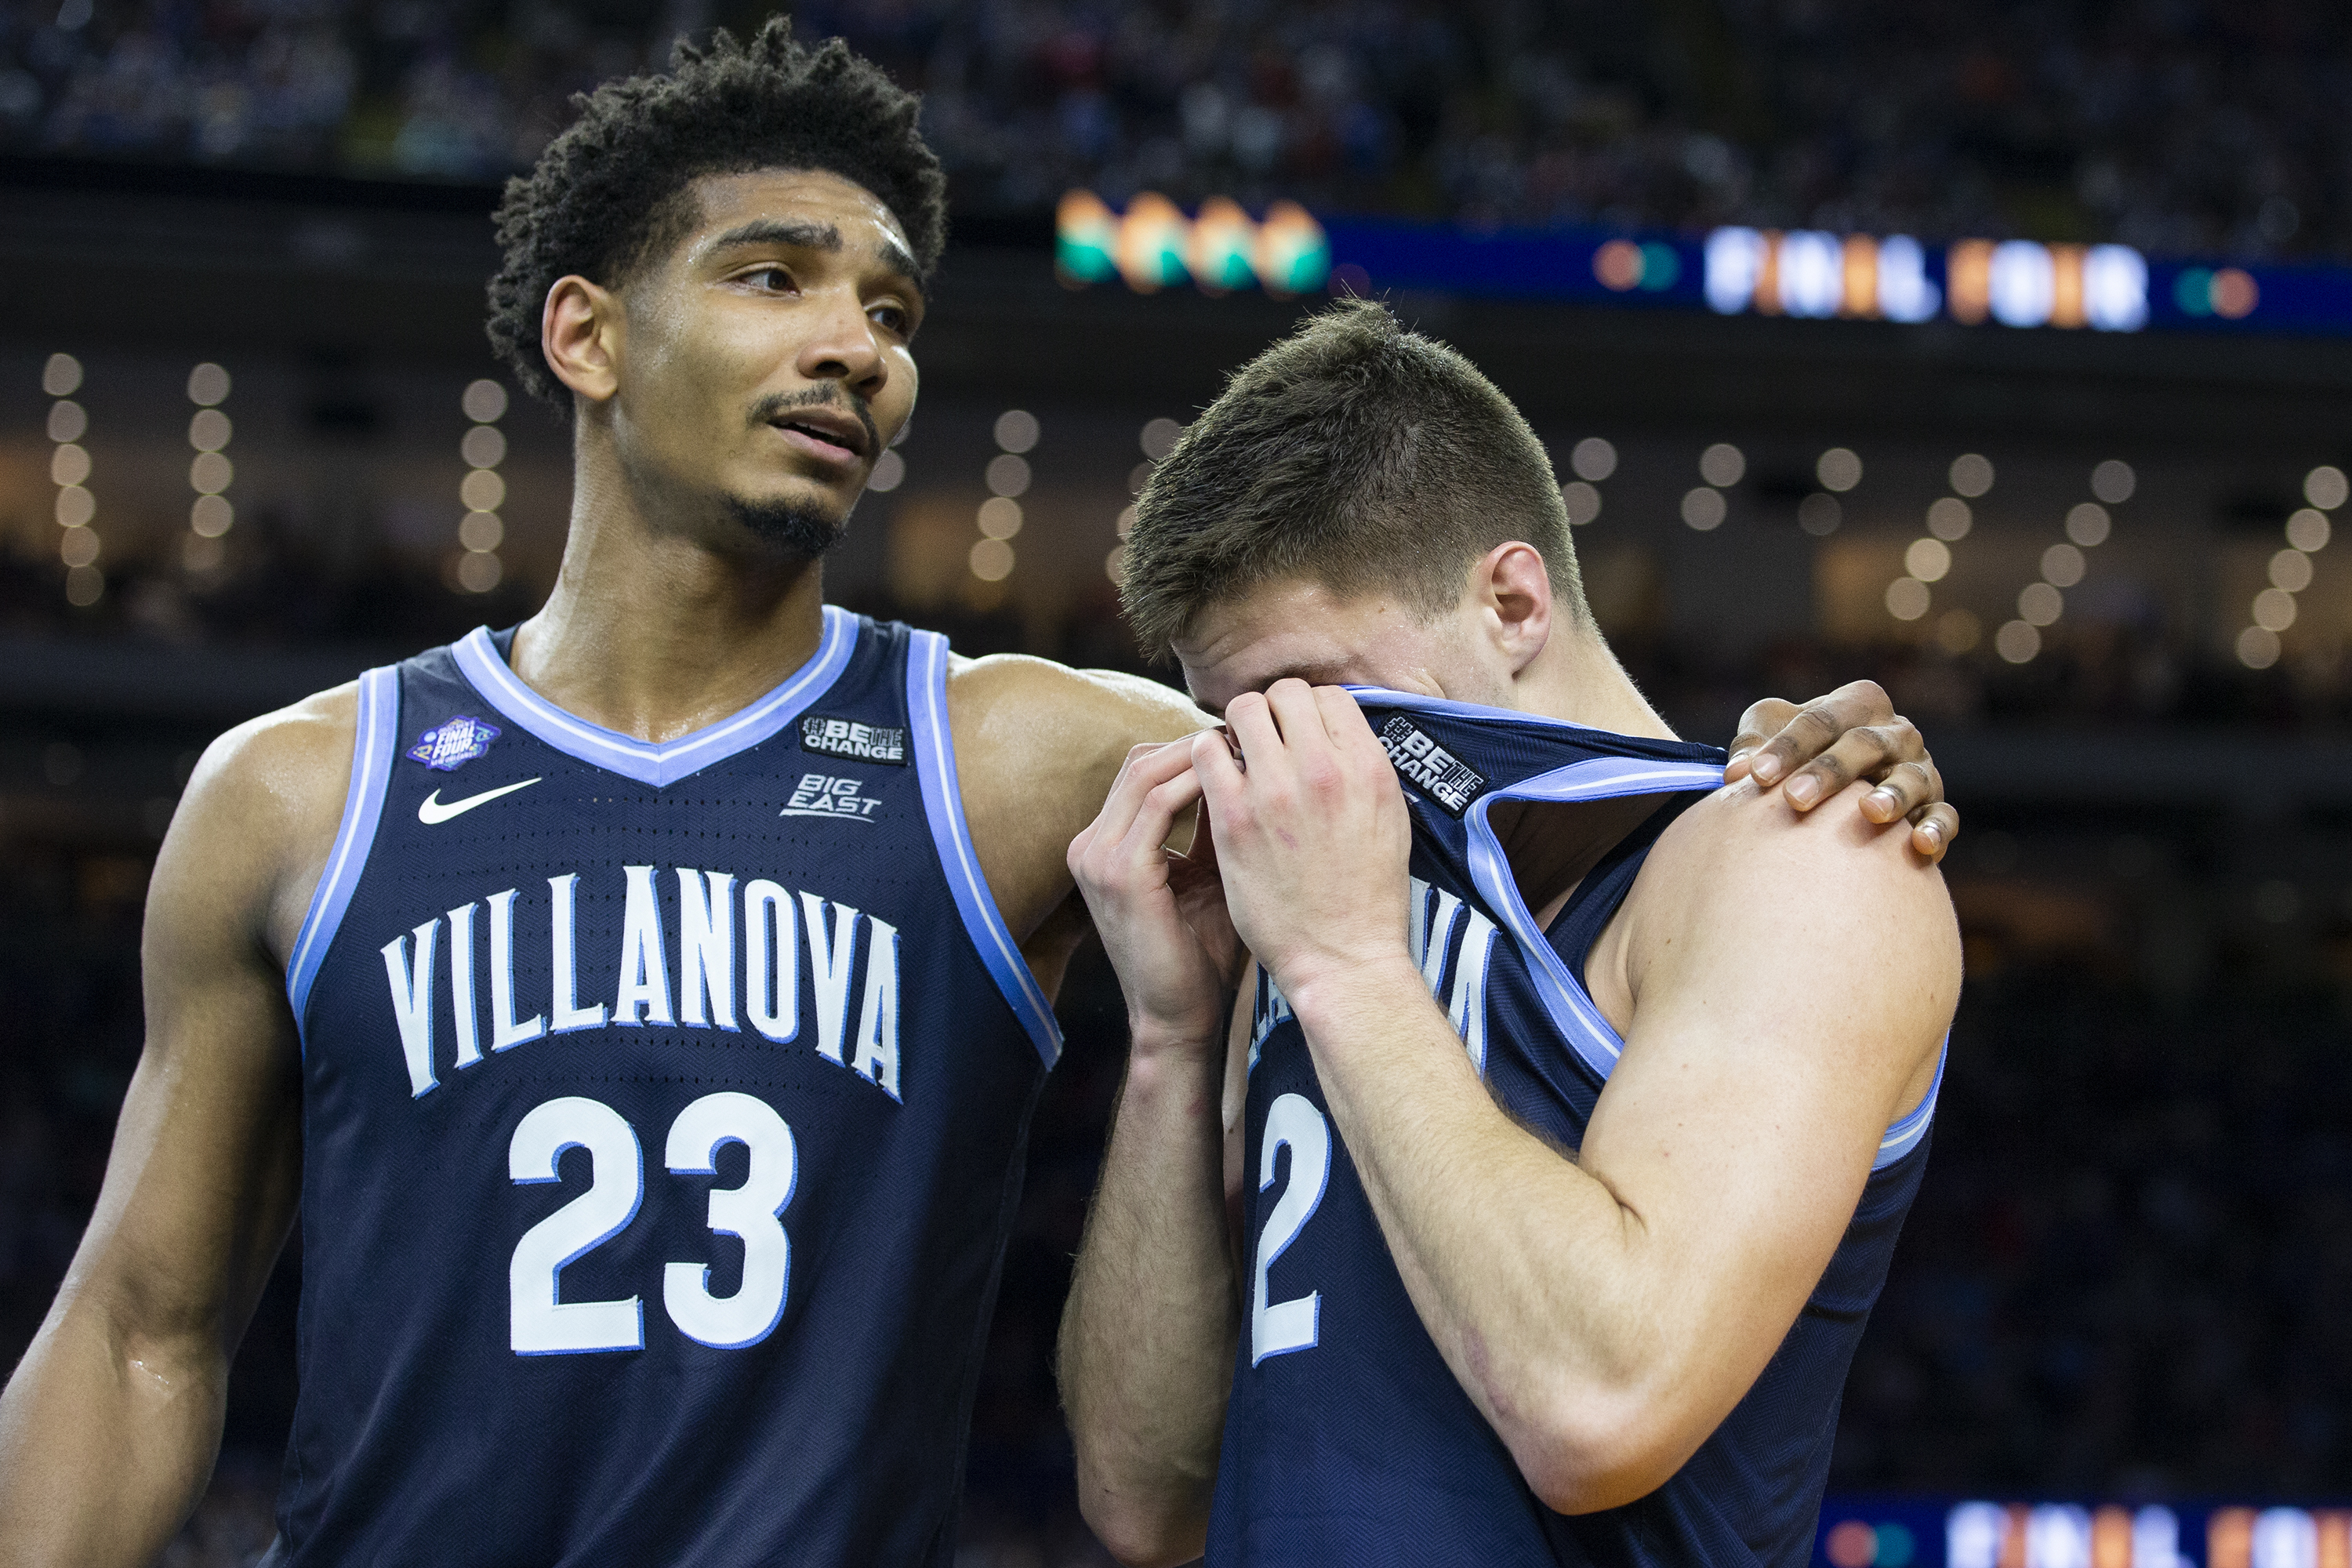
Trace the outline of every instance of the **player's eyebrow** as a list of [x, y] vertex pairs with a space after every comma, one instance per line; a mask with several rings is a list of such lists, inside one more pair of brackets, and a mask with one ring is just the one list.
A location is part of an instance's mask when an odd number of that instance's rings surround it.
[[765, 219], [752, 220], [724, 232], [712, 242], [711, 249], [717, 250], [761, 245], [781, 245], [838, 254], [845, 247], [839, 229], [833, 225], [803, 220]]
[[[811, 220], [754, 219], [720, 234], [709, 245], [713, 252], [770, 244], [837, 254], [845, 249], [845, 242], [838, 226]], [[922, 294], [918, 266], [909, 252], [886, 235], [877, 246], [876, 255], [885, 267], [900, 277], [919, 294]]]

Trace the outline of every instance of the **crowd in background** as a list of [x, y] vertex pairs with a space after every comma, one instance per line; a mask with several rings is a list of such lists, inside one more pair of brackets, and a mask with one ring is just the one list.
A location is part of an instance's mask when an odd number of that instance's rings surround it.
[[[2338, 108], [2352, 89], [2352, 12], [2288, 0], [1927, 0], [1894, 8], [1856, 0], [807, 0], [792, 10], [803, 37], [840, 34], [926, 98], [927, 126], [962, 214], [1042, 215], [1066, 186], [1087, 185], [1116, 200], [1150, 187], [1188, 202], [1214, 194], [1492, 224], [1587, 223], [1686, 229], [1730, 222], [1926, 235], [2119, 240], [2152, 252], [2255, 258], [2352, 256], [2352, 124]], [[0, 13], [0, 151], [458, 180], [493, 180], [528, 163], [567, 119], [569, 94], [660, 60], [677, 34], [758, 25], [765, 7], [704, 0], [12, 0]]]

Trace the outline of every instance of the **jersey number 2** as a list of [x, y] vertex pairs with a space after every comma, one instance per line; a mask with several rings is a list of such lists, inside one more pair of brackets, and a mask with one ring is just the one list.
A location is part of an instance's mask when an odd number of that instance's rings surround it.
[[1268, 1272], [1272, 1264], [1291, 1244], [1319, 1205], [1329, 1174], [1330, 1140], [1327, 1121], [1309, 1100], [1293, 1092], [1276, 1098], [1269, 1110], [1262, 1139], [1260, 1192], [1271, 1186], [1276, 1177], [1277, 1149], [1286, 1145], [1292, 1150], [1289, 1181], [1269, 1212], [1259, 1241], [1254, 1284], [1251, 1330], [1253, 1367], [1272, 1355], [1310, 1348], [1318, 1343], [1319, 1290], [1279, 1302], [1269, 1303]]
[[[642, 1204], [644, 1177], [638, 1140], [629, 1122], [609, 1106], [581, 1097], [563, 1097], [539, 1105], [519, 1122], [509, 1146], [509, 1177], [518, 1184], [554, 1183], [564, 1150], [586, 1149], [592, 1163], [591, 1187], [526, 1231], [512, 1254], [509, 1271], [511, 1347], [523, 1355], [642, 1349], [641, 1299], [563, 1303], [558, 1288], [561, 1269], [625, 1229]], [[749, 1152], [749, 1174], [740, 1187], [710, 1191], [707, 1220], [710, 1230], [738, 1236], [744, 1245], [741, 1281], [735, 1294], [721, 1298], [709, 1294], [708, 1265], [670, 1261], [664, 1272], [664, 1303], [674, 1323], [691, 1339], [720, 1349], [744, 1348], [763, 1340], [781, 1320], [788, 1284], [791, 1245], [779, 1219], [797, 1184], [795, 1141], [787, 1124], [763, 1101], [740, 1092], [721, 1092], [692, 1101], [671, 1124], [664, 1154], [670, 1172], [712, 1174], [718, 1150], [728, 1142], [742, 1142]]]

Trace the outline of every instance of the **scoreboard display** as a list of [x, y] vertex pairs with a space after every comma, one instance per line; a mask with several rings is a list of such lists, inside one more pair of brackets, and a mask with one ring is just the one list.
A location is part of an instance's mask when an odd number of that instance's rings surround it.
[[2352, 1505], [2189, 1504], [1965, 1501], [1943, 1503], [1910, 1499], [1832, 1499], [1822, 1508], [1812, 1561], [1820, 1568], [2352, 1568]]
[[1231, 198], [1212, 197], [1189, 215], [1162, 195], [1142, 192], [1118, 212], [1088, 191], [1071, 191], [1059, 205], [1055, 268], [1069, 287], [1121, 282], [1140, 293], [1190, 284], [1213, 294], [1256, 289], [1281, 297], [1324, 291], [1377, 295], [1398, 290], [1786, 318], [1950, 323], [1969, 328], [2136, 333], [2147, 331], [2352, 335], [2352, 268], [2151, 258], [2130, 247], [1969, 237], [1936, 245], [1910, 237], [1721, 226], [1704, 236], [1634, 235], [1588, 227], [1489, 228], [1309, 213], [1293, 202], [1276, 201], [1254, 216]]

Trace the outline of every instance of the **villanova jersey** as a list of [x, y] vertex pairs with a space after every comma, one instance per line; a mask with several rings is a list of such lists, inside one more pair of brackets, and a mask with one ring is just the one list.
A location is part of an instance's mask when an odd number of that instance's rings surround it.
[[815, 656], [761, 700], [704, 731], [654, 745], [577, 720], [524, 686], [488, 631], [362, 678], [352, 784], [339, 835], [288, 970], [304, 1079], [299, 1394], [280, 1503], [278, 1561], [299, 1565], [944, 1564], [951, 1554], [965, 1434], [1034, 1101], [1060, 1043], [1051, 1013], [982, 881], [962, 813], [945, 707], [943, 639], [827, 608]]
[[[1625, 1507], [1572, 1518], [1545, 1508], [1444, 1360], [1417, 1315], [1345, 1146], [1333, 1129], [1302, 1030], [1270, 979], [1261, 978], [1249, 1057], [1244, 1200], [1246, 1313], [1224, 1429], [1208, 1544], [1211, 1565], [1797, 1565], [1809, 1561], [1844, 1377], [1921, 1173], [1934, 1093], [1886, 1133], [1852, 1226], [1788, 1337], [1748, 1395], [1687, 1463], [1656, 1491]], [[1426, 982], [1499, 1105], [1556, 1146], [1574, 1151], [1623, 1044], [1584, 990], [1584, 958], [1630, 889], [1650, 846], [1679, 811], [1721, 783], [1723, 753], [1711, 748], [1593, 731], [1541, 717], [1364, 689], [1356, 695], [1403, 779], [1413, 821], [1409, 942]], [[1538, 930], [1507, 865], [1487, 812], [1497, 801], [1580, 802], [1641, 795], [1660, 795], [1660, 808], [1594, 866], [1549, 930]]]

